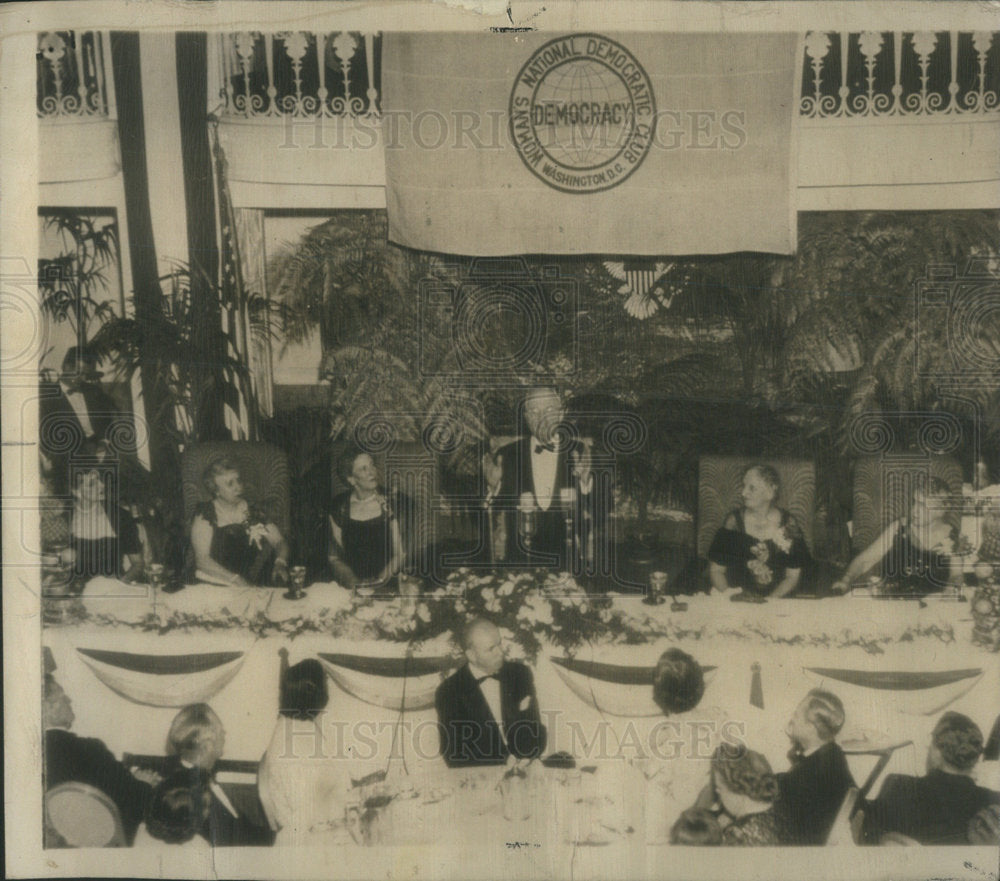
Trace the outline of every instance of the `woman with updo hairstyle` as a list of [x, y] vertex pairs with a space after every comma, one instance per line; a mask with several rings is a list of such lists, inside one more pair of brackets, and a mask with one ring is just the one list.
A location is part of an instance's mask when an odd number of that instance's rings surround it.
[[787, 596], [797, 588], [803, 568], [809, 563], [809, 554], [801, 526], [791, 514], [777, 504], [780, 492], [780, 477], [772, 466], [755, 463], [744, 470], [741, 483], [741, 506], [732, 510], [716, 534], [708, 551], [710, 583], [713, 589], [723, 591], [738, 588], [751, 595], [779, 597]]
[[692, 656], [677, 648], [670, 648], [660, 656], [654, 673], [653, 692], [653, 699], [666, 715], [685, 712], [697, 706], [703, 696], [705, 688], [704, 675], [702, 668]]
[[329, 695], [324, 669], [317, 659], [306, 659], [284, 670], [279, 687], [279, 718], [258, 770], [258, 789], [262, 805], [278, 845], [301, 844], [313, 828], [322, 823], [325, 837], [344, 843], [352, 841], [346, 827], [331, 828], [330, 824], [343, 818], [347, 794], [352, 786], [347, 756], [336, 754], [342, 739], [329, 731], [326, 713]]
[[369, 453], [354, 449], [342, 455], [338, 462], [339, 475], [350, 488], [332, 499], [329, 515], [332, 540], [328, 557], [336, 579], [342, 586], [350, 588], [363, 584], [384, 585], [398, 573], [403, 563], [402, 537], [394, 506], [386, 496], [378, 469]]
[[199, 768], [182, 767], [175, 770], [154, 787], [143, 825], [137, 833], [135, 846], [151, 845], [157, 842], [172, 845], [187, 845], [204, 848], [209, 846], [207, 840], [200, 835], [207, 822], [211, 805], [210, 778], [207, 772]]
[[98, 576], [118, 578], [128, 583], [141, 579], [144, 571], [141, 540], [138, 525], [128, 510], [109, 492], [108, 471], [101, 467], [107, 452], [102, 445], [88, 440], [81, 448], [81, 459], [72, 470], [71, 479], [70, 539], [74, 562], [74, 577], [85, 580]]
[[941, 591], [950, 584], [960, 583], [962, 578], [961, 560], [956, 554], [959, 530], [947, 520], [951, 497], [948, 485], [938, 477], [916, 482], [906, 514], [891, 523], [873, 543], [853, 559], [841, 578], [831, 587], [836, 592], [846, 592], [854, 582], [876, 567], [887, 585], [886, 592], [903, 596], [919, 596]]
[[288, 582], [288, 546], [278, 527], [261, 511], [244, 496], [244, 488], [238, 467], [228, 459], [218, 459], [209, 464], [203, 475], [203, 484], [211, 499], [197, 506], [191, 526], [191, 537], [198, 577], [217, 583], [236, 586], [283, 584]]
[[968, 843], [970, 832], [983, 833], [980, 823], [990, 824], [989, 807], [1000, 805], [1000, 792], [979, 786], [975, 778], [976, 766], [983, 752], [984, 737], [979, 726], [966, 715], [951, 711], [942, 715], [933, 729], [926, 759], [926, 774], [920, 777], [898, 774], [887, 774], [876, 799], [865, 804], [862, 831], [863, 840], [868, 843], [918, 843], [924, 845], [955, 845]]
[[702, 791], [693, 807], [684, 813], [678, 823], [694, 812], [703, 812], [714, 818], [721, 830], [719, 843], [731, 846], [752, 846], [777, 845], [781, 843], [780, 822], [774, 807], [779, 795], [778, 782], [767, 760], [762, 754], [750, 750], [741, 744], [723, 743], [714, 751], [711, 761], [709, 783]]

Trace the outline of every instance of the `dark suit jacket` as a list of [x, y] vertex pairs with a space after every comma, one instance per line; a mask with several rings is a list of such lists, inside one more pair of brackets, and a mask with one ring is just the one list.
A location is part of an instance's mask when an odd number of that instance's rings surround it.
[[777, 806], [781, 811], [786, 844], [825, 844], [833, 822], [849, 788], [855, 785], [844, 754], [837, 743], [828, 742], [810, 755], [802, 759], [787, 772], [777, 774], [780, 795]]
[[[525, 664], [506, 661], [498, 672], [503, 720], [495, 720], [480, 688], [467, 663], [446, 679], [437, 689], [435, 701], [438, 716], [442, 755], [449, 767], [504, 764], [511, 753], [517, 758], [533, 758], [540, 755], [546, 744], [546, 729], [542, 724], [531, 671]], [[527, 708], [522, 711], [519, 705], [530, 696]], [[506, 738], [506, 746], [500, 734], [500, 723]]]
[[578, 547], [584, 547], [592, 534], [595, 553], [602, 561], [607, 556], [604, 543], [611, 503], [611, 492], [601, 490], [595, 471], [590, 494], [583, 494], [573, 472], [573, 453], [582, 454], [584, 445], [576, 443], [558, 452], [552, 504], [548, 510], [537, 512], [537, 531], [532, 541], [530, 556], [521, 548], [517, 532], [517, 507], [522, 493], [535, 491], [532, 464], [532, 451], [538, 439], [529, 436], [507, 445], [498, 451], [502, 458], [502, 478], [499, 492], [494, 501], [494, 508], [505, 513], [507, 521], [506, 561], [520, 565], [550, 566], [567, 569], [565, 516], [559, 505], [559, 493], [562, 488], [576, 488], [576, 505], [575, 522]]
[[970, 777], [935, 770], [922, 777], [892, 774], [887, 776], [878, 798], [865, 805], [864, 838], [867, 843], [878, 843], [883, 832], [898, 832], [910, 837], [925, 845], [954, 844], [966, 844], [968, 821], [981, 809], [991, 804], [1000, 804], [1000, 793], [977, 786]]
[[[48, 455], [71, 455], [88, 435], [84, 432], [78, 416], [60, 385], [46, 382], [40, 386], [39, 422], [42, 450]], [[125, 416], [100, 386], [93, 384], [84, 384], [81, 390], [93, 431], [92, 437], [105, 440], [114, 421]]]
[[[43, 382], [40, 386], [39, 418], [40, 448], [52, 463], [54, 491], [61, 496], [69, 491], [68, 472], [70, 458], [79, 452], [81, 444], [89, 438], [107, 441], [112, 424], [126, 416], [105, 392], [96, 384], [85, 384], [81, 390], [94, 433], [88, 435], [84, 430], [76, 413], [59, 383]], [[120, 433], [116, 439], [117, 453], [132, 453], [132, 450], [122, 450], [117, 442], [125, 433]]]
[[[235, 818], [212, 791], [209, 813], [199, 834], [215, 847], [244, 846], [265, 846], [272, 845], [274, 841], [274, 834], [264, 822], [258, 823], [240, 810], [239, 801], [228, 792], [227, 796], [239, 814]], [[166, 762], [162, 773], [165, 778], [183, 767], [176, 756], [171, 756]], [[258, 813], [263, 819], [262, 808]]]
[[102, 741], [92, 738], [83, 738], [65, 729], [52, 728], [45, 731], [44, 758], [45, 788], [48, 790], [62, 783], [73, 781], [91, 785], [108, 795], [117, 804], [127, 840], [131, 843], [137, 828], [143, 818], [152, 793], [149, 785], [137, 779], [115, 758]]

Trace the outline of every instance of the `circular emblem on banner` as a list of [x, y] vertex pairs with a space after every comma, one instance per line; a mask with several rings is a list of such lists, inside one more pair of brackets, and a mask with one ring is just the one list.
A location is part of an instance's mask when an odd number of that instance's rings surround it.
[[596, 34], [582, 34], [552, 39], [534, 52], [518, 73], [509, 100], [510, 135], [522, 161], [532, 173], [554, 189], [569, 193], [592, 193], [612, 188], [625, 180], [640, 166], [648, 152], [654, 136], [656, 116], [655, 100], [650, 79], [634, 55], [619, 42]]

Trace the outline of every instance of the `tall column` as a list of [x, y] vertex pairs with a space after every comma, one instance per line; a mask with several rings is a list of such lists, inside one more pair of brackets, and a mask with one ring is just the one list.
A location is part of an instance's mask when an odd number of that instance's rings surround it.
[[[143, 81], [140, 68], [139, 34], [132, 32], [112, 32], [110, 44], [117, 105], [117, 113], [131, 273], [134, 289], [135, 319], [147, 328], [155, 325], [163, 313], [149, 190], [144, 112]], [[162, 420], [173, 416], [165, 389], [156, 380], [155, 366], [149, 346], [140, 351], [140, 378], [143, 406], [147, 420], [150, 464], [154, 472], [173, 472], [178, 466], [175, 449], [161, 425]]]
[[216, 391], [207, 395], [199, 409], [196, 430], [200, 440], [228, 437], [223, 414], [223, 386], [222, 365], [227, 354], [226, 343], [221, 330], [220, 300], [215, 285], [218, 274], [219, 255], [217, 247], [215, 185], [207, 125], [207, 34], [194, 32], [176, 34], [175, 42], [176, 97], [189, 261], [195, 351], [205, 353], [205, 387]]

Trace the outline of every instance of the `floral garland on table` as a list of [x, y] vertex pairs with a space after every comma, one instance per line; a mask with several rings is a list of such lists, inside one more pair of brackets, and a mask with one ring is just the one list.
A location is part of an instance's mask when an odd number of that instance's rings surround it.
[[544, 641], [572, 651], [585, 643], [606, 642], [643, 643], [668, 633], [666, 629], [649, 619], [639, 621], [612, 607], [611, 598], [589, 596], [564, 575], [534, 571], [498, 573], [460, 569], [448, 576], [444, 585], [422, 595], [411, 610], [403, 599], [384, 604], [361, 600], [353, 611], [353, 618], [362, 625], [356, 636], [422, 642], [456, 631], [472, 618], [483, 617], [496, 623], [509, 648], [509, 657], [536, 661]]
[[886, 645], [930, 637], [947, 644], [958, 641], [950, 624], [916, 624], [894, 634], [862, 634], [850, 628], [826, 633], [782, 635], [763, 623], [745, 622], [740, 625], [695, 621], [688, 622], [683, 616], [654, 617], [632, 602], [615, 608], [611, 597], [589, 596], [567, 576], [544, 571], [490, 572], [462, 568], [450, 574], [443, 585], [417, 597], [383, 600], [355, 595], [349, 601], [316, 607], [292, 617], [270, 617], [266, 609], [240, 615], [224, 607], [206, 614], [162, 607], [137, 618], [121, 619], [112, 612], [89, 613], [81, 600], [45, 600], [46, 626], [93, 624], [122, 627], [158, 633], [245, 629], [258, 636], [280, 635], [291, 639], [304, 634], [325, 634], [352, 641], [380, 639], [416, 644], [429, 642], [456, 631], [474, 616], [495, 621], [508, 646], [510, 656], [534, 662], [545, 644], [557, 646], [572, 654], [585, 644], [642, 644], [664, 639], [676, 642], [703, 641], [719, 636], [742, 640], [757, 639], [771, 644], [842, 648], [858, 647], [869, 654], [882, 654]]

